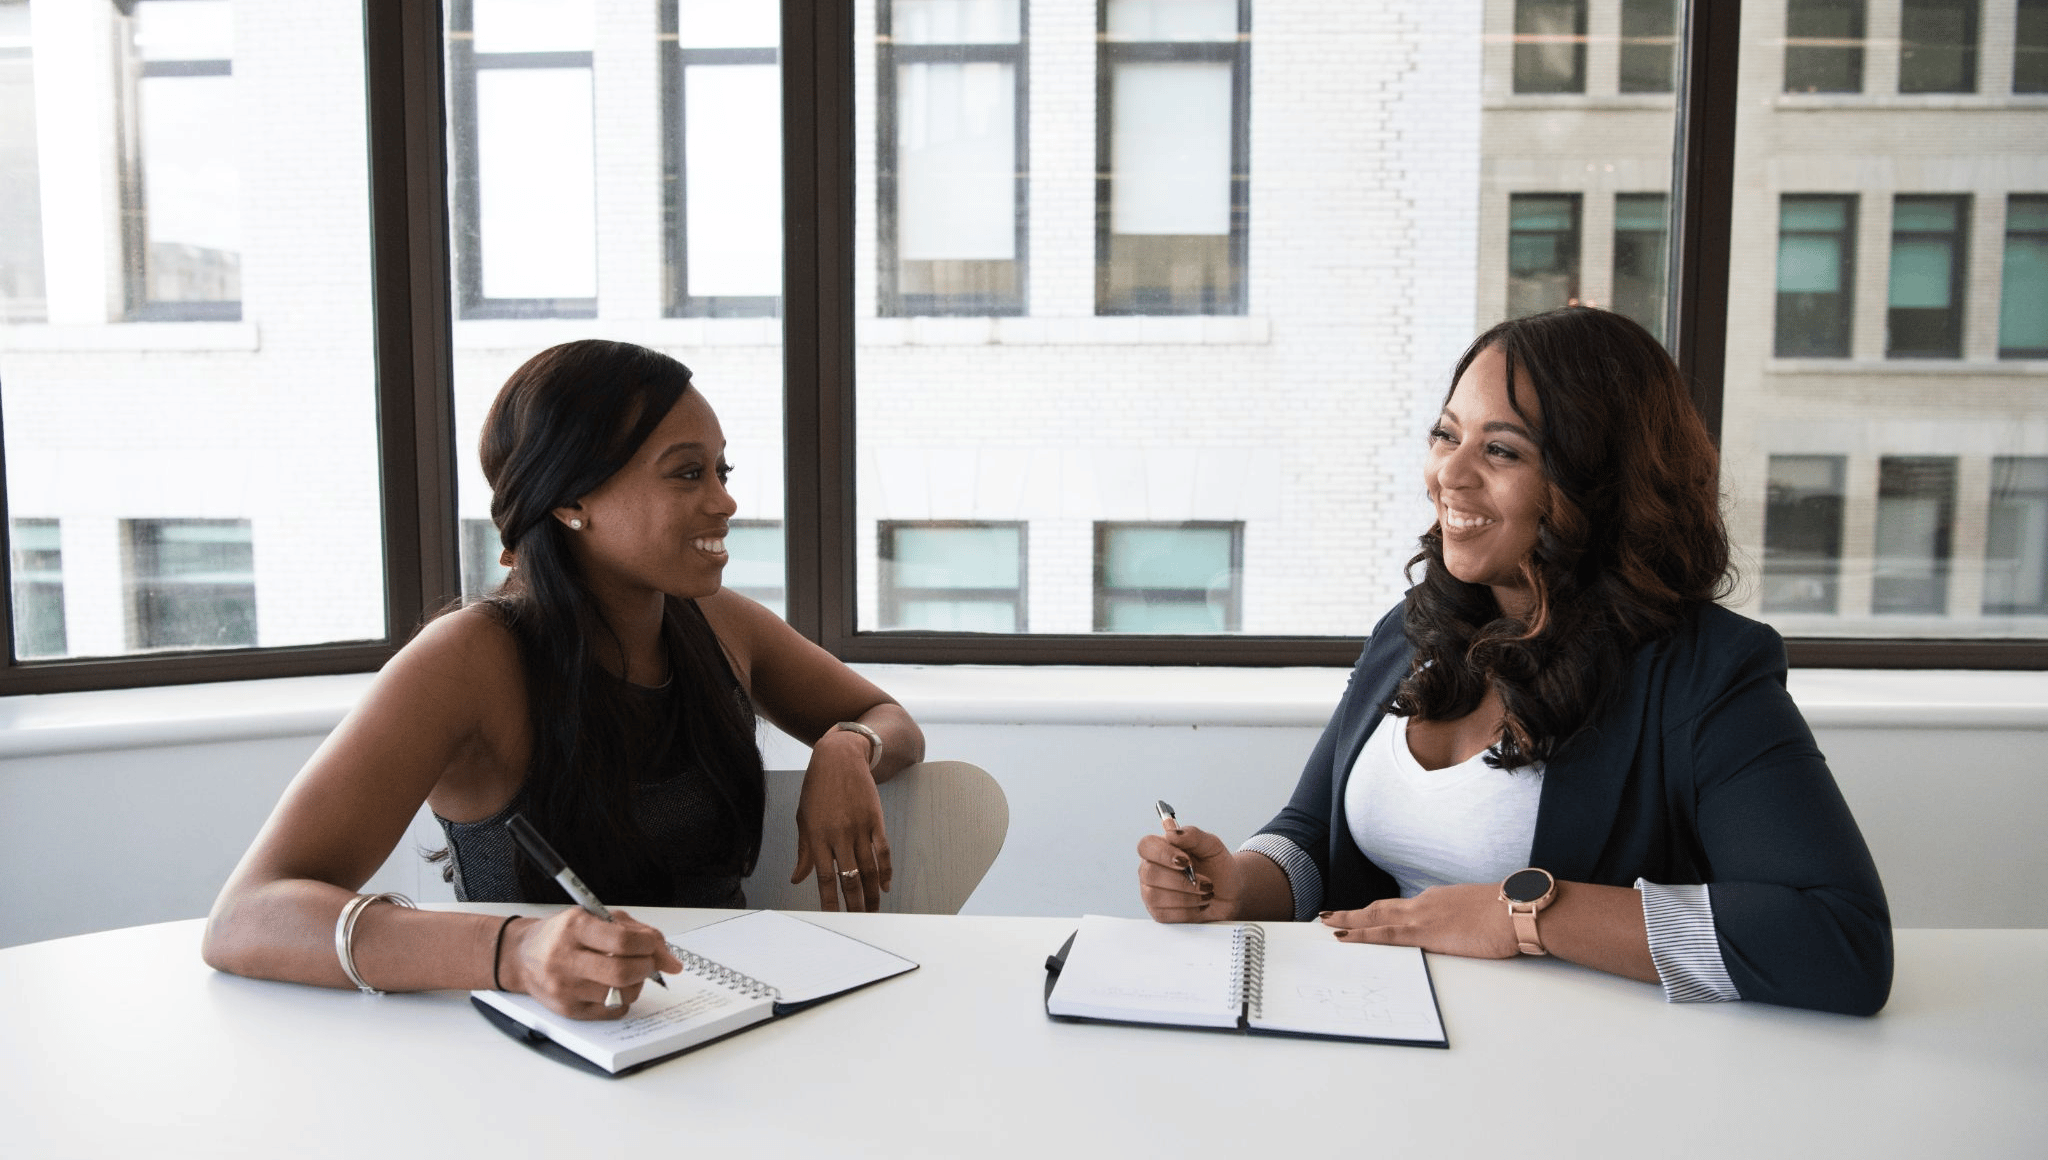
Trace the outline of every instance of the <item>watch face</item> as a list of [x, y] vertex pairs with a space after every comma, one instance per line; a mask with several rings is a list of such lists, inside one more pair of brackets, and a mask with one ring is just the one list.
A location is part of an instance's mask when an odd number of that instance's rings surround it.
[[1507, 878], [1502, 886], [1501, 891], [1510, 901], [1518, 903], [1532, 903], [1543, 897], [1552, 888], [1552, 878], [1546, 871], [1531, 868], [1519, 871]]

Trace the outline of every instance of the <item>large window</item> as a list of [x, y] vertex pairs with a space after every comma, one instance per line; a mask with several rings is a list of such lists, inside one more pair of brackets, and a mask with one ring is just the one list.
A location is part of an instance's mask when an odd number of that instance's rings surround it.
[[779, 10], [772, 0], [662, 0], [662, 136], [667, 255], [664, 312], [670, 316], [766, 317], [779, 313], [783, 255], [780, 132]]
[[1887, 356], [1897, 358], [1955, 358], [1961, 355], [1964, 312], [1964, 277], [1967, 266], [1967, 234], [1970, 200], [1967, 196], [1900, 196], [1894, 200], [1887, 323]]
[[1241, 314], [1245, 312], [1248, 217], [1250, 0], [1103, 0], [1097, 99], [1099, 104], [1096, 310], [1102, 314]]
[[[441, 24], [417, 4], [233, 5], [227, 36], [186, 48], [149, 33], [153, 7], [222, 13], [232, 1], [0, 4], [0, 86], [26, 99], [0, 101], [0, 259], [8, 278], [0, 344], [9, 576], [7, 692], [367, 669], [433, 609], [497, 574], [476, 427], [506, 375], [544, 346], [593, 334], [646, 342], [687, 362], [727, 433], [738, 512], [726, 581], [853, 661], [1341, 664], [1400, 593], [1429, 509], [1420, 492], [1422, 433], [1470, 336], [1508, 315], [1578, 300], [1660, 321], [1724, 448], [1721, 488], [1743, 568], [1731, 605], [1779, 625], [1800, 664], [2048, 665], [2048, 619], [2031, 597], [2038, 467], [2048, 436], [2034, 276], [2048, 111], [2027, 94], [2033, 3], [1983, 5], [1973, 38], [1907, 25], [1905, 5], [1649, 3], [1248, 3], [1237, 0], [824, 0], [801, 6], [766, 0], [450, 0]], [[236, 631], [142, 637], [128, 580], [153, 526], [244, 527], [231, 583], [255, 610]], [[160, 238], [233, 257], [236, 306], [131, 315], [135, 242], [175, 220], [182, 188], [234, 233]], [[231, 198], [172, 182], [151, 151], [159, 130], [233, 166]], [[1929, 45], [1973, 43], [1976, 93], [1919, 95]], [[220, 84], [227, 109], [153, 100], [158, 81]], [[157, 560], [156, 586], [191, 595], [205, 581]], [[1008, 528], [1017, 559], [954, 546]], [[228, 62], [211, 77], [144, 65]]]
[[1988, 520], [1983, 609], [1987, 615], [2048, 615], [2048, 457], [2000, 457], [1992, 459], [1991, 497]]
[[1899, 92], [1904, 93], [1970, 93], [1978, 90], [1979, 20], [1980, 0], [1902, 0], [1900, 14]]
[[2001, 358], [2048, 358], [2048, 195], [2014, 195], [2008, 199], [1999, 327], [1999, 354]]
[[235, 38], [230, 0], [136, 0], [129, 23], [130, 122], [124, 129], [127, 300], [128, 316], [136, 320], [237, 319], [242, 311], [241, 108], [231, 65]]
[[459, 311], [461, 318], [592, 317], [597, 297], [593, 19], [592, 0], [448, 0], [450, 105], [454, 190], [453, 218]]
[[881, 627], [891, 629], [1011, 633], [1027, 630], [1025, 527], [1021, 524], [927, 523], [885, 522], [879, 528], [882, 581]]
[[1775, 354], [1780, 357], [1846, 357], [1850, 353], [1855, 255], [1856, 197], [1840, 195], [1787, 195], [1780, 200], [1776, 280]]
[[1865, 0], [1787, 0], [1783, 90], [1794, 93], [1855, 93], [1863, 91], [1865, 19]]
[[1022, 314], [1026, 297], [1028, 78], [1024, 0], [877, 0], [879, 104], [890, 112], [879, 120], [880, 312], [886, 315]]

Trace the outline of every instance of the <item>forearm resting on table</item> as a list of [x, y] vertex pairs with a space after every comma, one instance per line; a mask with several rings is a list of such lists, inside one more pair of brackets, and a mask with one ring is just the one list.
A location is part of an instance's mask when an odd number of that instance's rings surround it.
[[[244, 890], [224, 893], [209, 917], [201, 949], [206, 962], [217, 969], [244, 976], [344, 988], [354, 987], [340, 965], [335, 946], [335, 925], [353, 892], [326, 882], [303, 879], [282, 879]], [[360, 915], [354, 930], [353, 955], [358, 972], [372, 988], [394, 991], [490, 988], [502, 916], [423, 911], [382, 902], [370, 904]], [[531, 923], [522, 923], [507, 933], [504, 958], [510, 966], [514, 942]]]
[[[1538, 917], [1539, 933], [1545, 950], [1554, 957], [1645, 982], [1659, 982], [1659, 976], [1651, 956], [1641, 893], [1633, 888], [1558, 881], [1556, 898]], [[1511, 922], [1506, 915], [1506, 903], [1501, 903], [1502, 922]]]

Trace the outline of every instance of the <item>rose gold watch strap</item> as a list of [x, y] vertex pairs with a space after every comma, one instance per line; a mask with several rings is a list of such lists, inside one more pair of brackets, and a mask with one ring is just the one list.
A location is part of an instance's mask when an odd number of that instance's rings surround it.
[[1533, 904], [1526, 911], [1510, 901], [1509, 909], [1520, 952], [1531, 955], [1546, 955], [1538, 930], [1537, 921], [1537, 909]]

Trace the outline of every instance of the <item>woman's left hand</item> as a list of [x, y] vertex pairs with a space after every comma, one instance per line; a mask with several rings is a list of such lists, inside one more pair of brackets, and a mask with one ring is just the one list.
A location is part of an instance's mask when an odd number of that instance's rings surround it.
[[892, 863], [877, 786], [867, 763], [869, 743], [857, 732], [829, 732], [814, 746], [801, 791], [797, 815], [798, 858], [790, 882], [797, 883], [816, 870], [822, 910], [839, 911], [842, 893], [846, 910], [878, 911], [882, 893], [891, 887]]
[[1498, 884], [1465, 884], [1427, 888], [1413, 899], [1381, 899], [1361, 909], [1323, 913], [1322, 923], [1336, 929], [1338, 939], [1348, 942], [1415, 946], [1431, 952], [1482, 958], [1512, 958], [1520, 951]]

